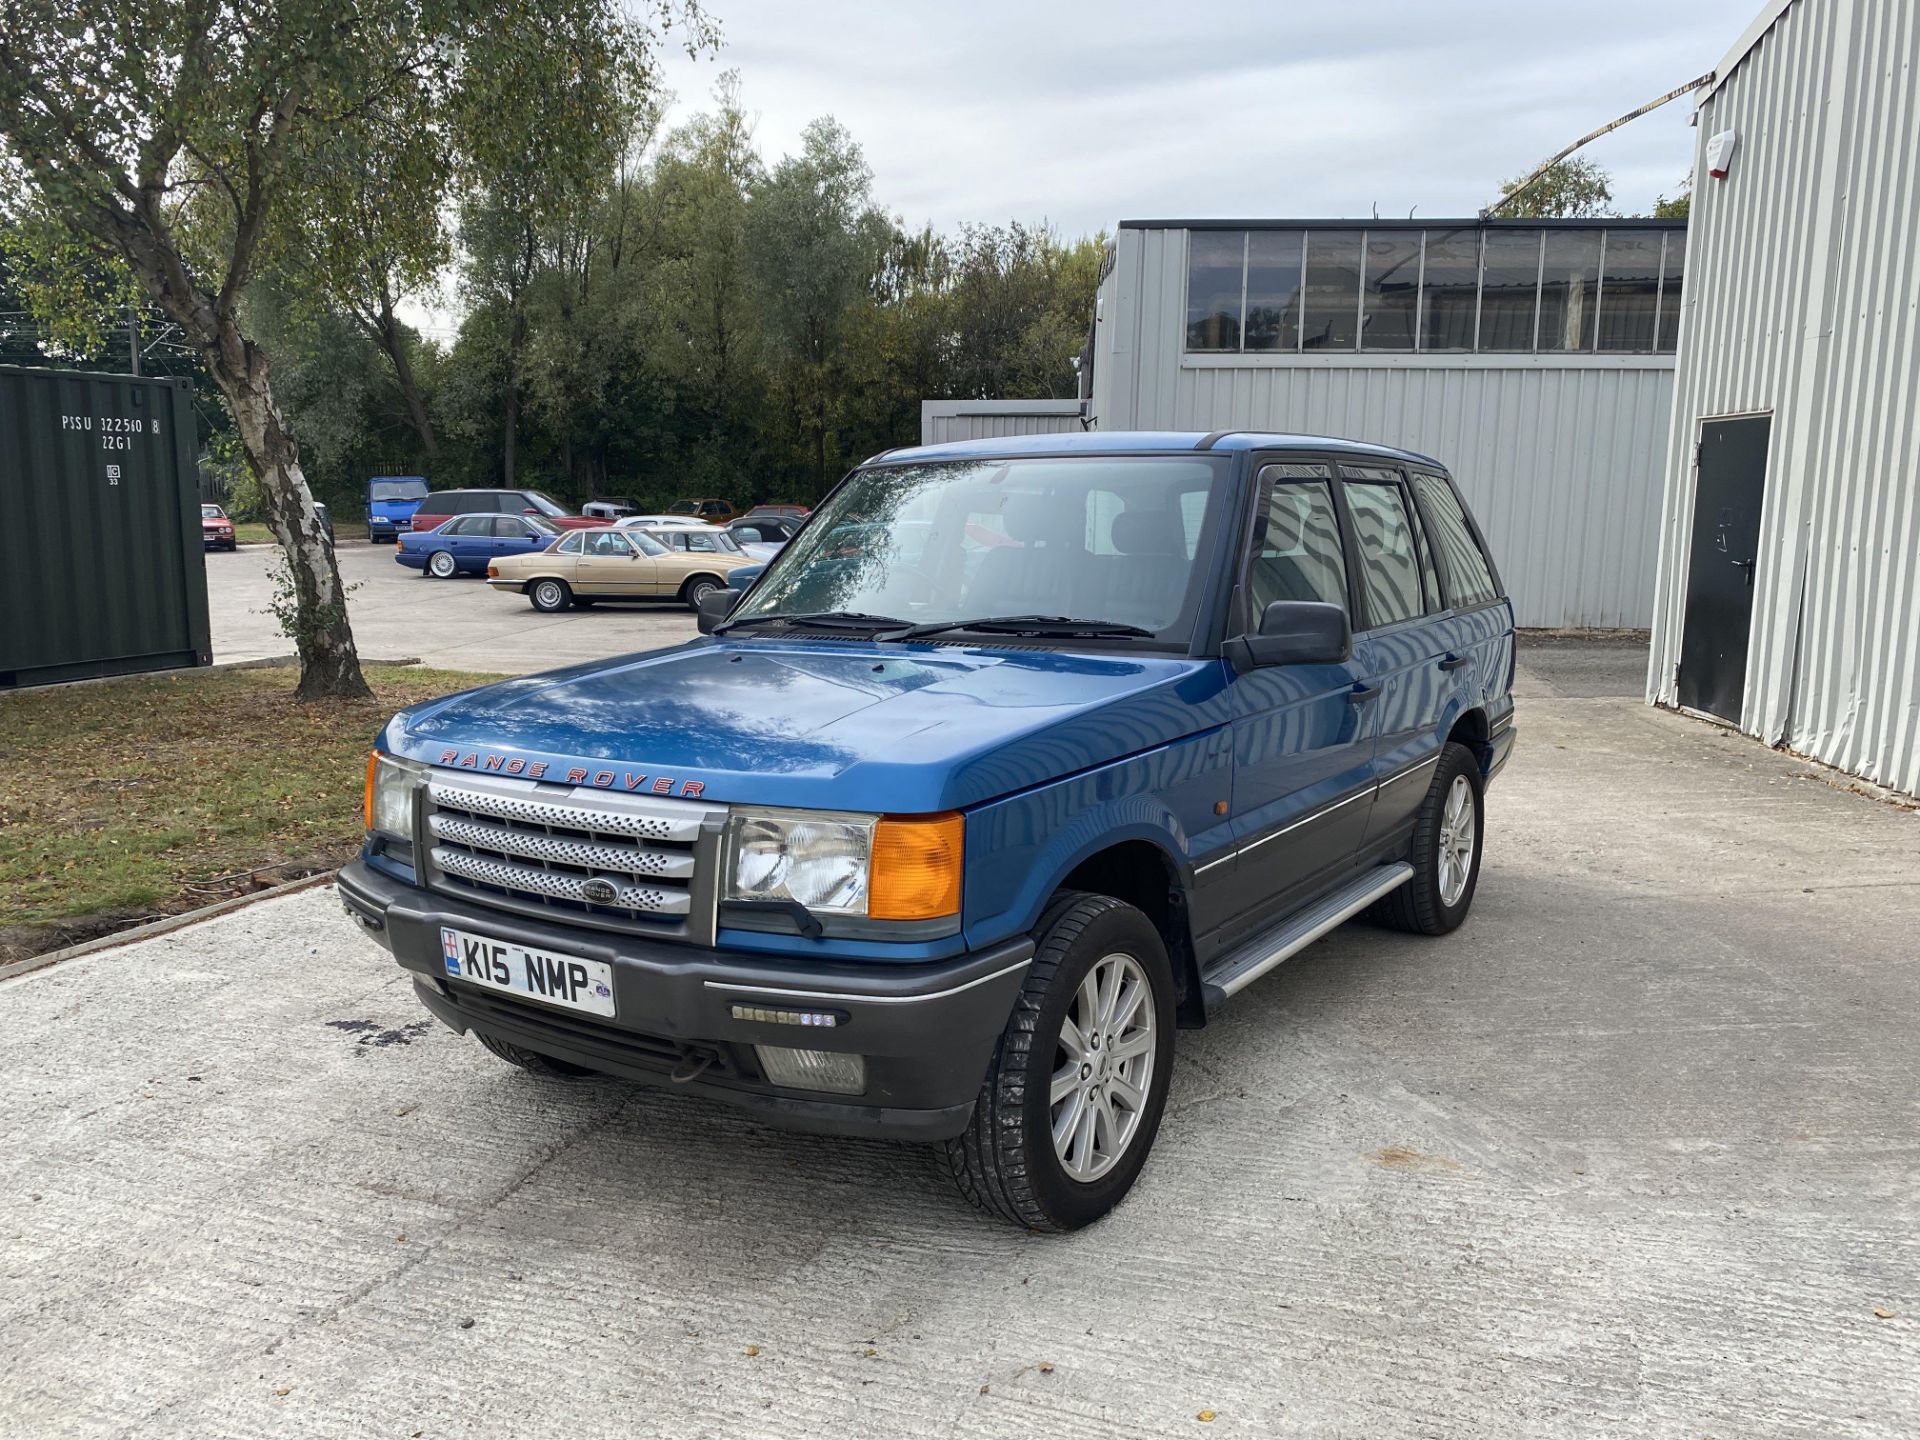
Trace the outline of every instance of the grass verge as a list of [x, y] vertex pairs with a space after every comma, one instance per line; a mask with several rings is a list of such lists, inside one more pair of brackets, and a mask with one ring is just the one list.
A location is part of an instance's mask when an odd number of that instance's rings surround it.
[[377, 698], [368, 702], [308, 705], [293, 700], [297, 668], [201, 670], [0, 694], [0, 962], [32, 955], [337, 866], [358, 850], [365, 757], [380, 727], [396, 708], [496, 678], [450, 671], [374, 666], [366, 672]]
[[[235, 539], [240, 543], [253, 543], [274, 544], [278, 543], [268, 526], [262, 522], [235, 522]], [[369, 538], [365, 521], [337, 520], [335, 524], [335, 541], [341, 544], [351, 541], [364, 542]]]

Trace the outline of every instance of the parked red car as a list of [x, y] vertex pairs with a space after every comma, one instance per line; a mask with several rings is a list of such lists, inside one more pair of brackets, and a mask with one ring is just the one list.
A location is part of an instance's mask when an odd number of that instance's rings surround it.
[[233, 522], [220, 505], [211, 503], [202, 503], [201, 509], [203, 540], [203, 549], [237, 550], [237, 541]]
[[600, 518], [575, 515], [541, 492], [530, 490], [465, 489], [431, 492], [422, 501], [412, 520], [411, 530], [416, 533], [431, 531], [455, 515], [489, 513], [523, 514], [542, 517], [561, 530], [604, 526], [608, 522]]

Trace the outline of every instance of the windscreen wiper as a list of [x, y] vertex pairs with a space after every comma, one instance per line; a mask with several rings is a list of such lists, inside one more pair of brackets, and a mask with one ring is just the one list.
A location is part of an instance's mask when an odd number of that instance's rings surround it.
[[860, 612], [838, 611], [776, 613], [747, 616], [715, 626], [712, 633], [721, 634], [739, 628], [769, 625], [783, 625], [798, 628], [832, 629], [865, 632], [875, 632], [903, 626], [907, 623], [898, 618]]
[[955, 631], [964, 631], [1044, 638], [1154, 638], [1155, 632], [1131, 624], [1057, 616], [1031, 615], [1011, 615], [928, 622], [875, 637], [890, 641], [907, 641]]

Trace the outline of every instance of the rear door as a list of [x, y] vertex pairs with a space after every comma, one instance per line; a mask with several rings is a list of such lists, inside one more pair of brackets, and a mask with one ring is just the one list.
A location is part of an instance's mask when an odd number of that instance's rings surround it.
[[1352, 531], [1365, 623], [1355, 647], [1365, 671], [1376, 736], [1375, 771], [1380, 786], [1368, 827], [1368, 841], [1387, 837], [1408, 820], [1421, 801], [1441, 746], [1436, 731], [1454, 682], [1450, 668], [1441, 668], [1447, 652], [1444, 628], [1435, 619], [1445, 608], [1435, 563], [1425, 547], [1412, 497], [1403, 473], [1396, 466], [1341, 465], [1343, 495]]
[[[1223, 942], [1289, 912], [1340, 872], [1363, 840], [1371, 802], [1373, 753], [1372, 707], [1360, 698], [1364, 671], [1357, 655], [1337, 664], [1266, 666], [1232, 678], [1234, 775], [1231, 807], [1235, 854], [1198, 868], [1197, 883], [1206, 884], [1215, 869], [1227, 878], [1233, 903], [1223, 907], [1235, 917]], [[1267, 605], [1277, 601], [1325, 601], [1352, 612], [1352, 584], [1331, 465], [1321, 462], [1280, 462], [1261, 466], [1237, 630], [1252, 630]]]

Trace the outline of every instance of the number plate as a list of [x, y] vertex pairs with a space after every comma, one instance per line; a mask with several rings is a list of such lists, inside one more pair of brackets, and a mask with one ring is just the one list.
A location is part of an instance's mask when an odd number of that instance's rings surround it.
[[443, 962], [448, 976], [539, 1001], [609, 1017], [615, 1014], [611, 965], [588, 958], [538, 950], [448, 927], [442, 927]]

